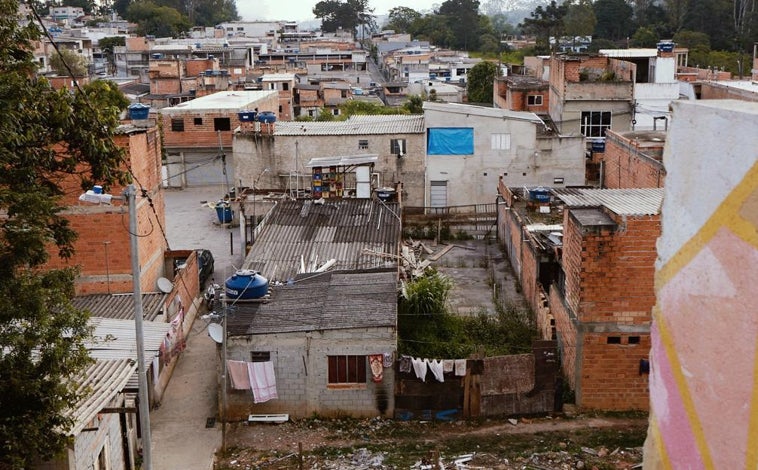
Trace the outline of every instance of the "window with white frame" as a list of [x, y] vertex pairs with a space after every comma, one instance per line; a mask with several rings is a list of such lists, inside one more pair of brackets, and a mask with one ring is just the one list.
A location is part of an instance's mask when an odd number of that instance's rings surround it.
[[511, 145], [510, 140], [510, 134], [504, 133], [492, 133], [491, 136], [491, 150], [509, 150]]
[[580, 133], [586, 137], [605, 137], [605, 131], [611, 127], [611, 111], [583, 111], [581, 114], [581, 124]]
[[528, 95], [527, 98], [527, 105], [530, 106], [541, 106], [543, 103], [543, 96], [541, 95]]

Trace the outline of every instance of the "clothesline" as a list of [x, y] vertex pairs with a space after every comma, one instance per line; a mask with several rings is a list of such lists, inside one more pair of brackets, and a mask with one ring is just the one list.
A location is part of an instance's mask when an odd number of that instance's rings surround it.
[[440, 382], [444, 382], [444, 374], [454, 372], [455, 376], [466, 376], [466, 359], [446, 359], [442, 360], [434, 359], [430, 360], [425, 358], [415, 358], [403, 355], [399, 359], [399, 371], [409, 373], [413, 371], [418, 378], [425, 382], [426, 380], [427, 370], [431, 371], [435, 379]]

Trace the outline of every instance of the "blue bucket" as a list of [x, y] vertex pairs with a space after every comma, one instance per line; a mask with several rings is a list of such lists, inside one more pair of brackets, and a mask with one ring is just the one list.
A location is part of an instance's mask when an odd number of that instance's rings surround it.
[[233, 212], [231, 208], [228, 204], [217, 204], [215, 208], [216, 209], [217, 215], [219, 222], [223, 224], [226, 223], [231, 223], [233, 218]]

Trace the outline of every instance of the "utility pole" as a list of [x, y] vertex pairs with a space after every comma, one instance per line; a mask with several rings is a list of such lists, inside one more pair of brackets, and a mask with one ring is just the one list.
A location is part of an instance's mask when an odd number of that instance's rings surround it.
[[140, 281], [140, 267], [139, 262], [137, 222], [135, 188], [132, 183], [125, 189], [124, 196], [127, 201], [129, 216], [129, 231], [130, 239], [135, 315], [136, 342], [138, 369], [138, 385], [139, 409], [143, 456], [142, 470], [152, 470], [151, 447], [151, 432], [149, 410], [149, 399], [147, 391], [147, 381], [145, 368], [143, 326], [143, 310]]

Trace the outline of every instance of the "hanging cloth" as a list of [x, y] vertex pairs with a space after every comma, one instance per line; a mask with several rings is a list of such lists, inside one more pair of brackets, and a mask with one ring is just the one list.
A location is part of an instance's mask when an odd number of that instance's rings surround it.
[[428, 362], [427, 359], [421, 359], [413, 358], [412, 363], [413, 369], [417, 378], [418, 378], [425, 382], [425, 379], [427, 371], [427, 366]]
[[443, 365], [442, 361], [438, 360], [432, 360], [428, 362], [429, 368], [438, 382], [444, 382], [444, 378]]
[[272, 360], [266, 362], [257, 362], [247, 363], [250, 382], [254, 400], [254, 403], [260, 403], [268, 401], [272, 399], [278, 399], [273, 364]]
[[383, 377], [383, 364], [384, 354], [374, 354], [368, 356], [369, 362], [370, 367], [372, 375], [372, 380], [377, 383], [381, 382]]

